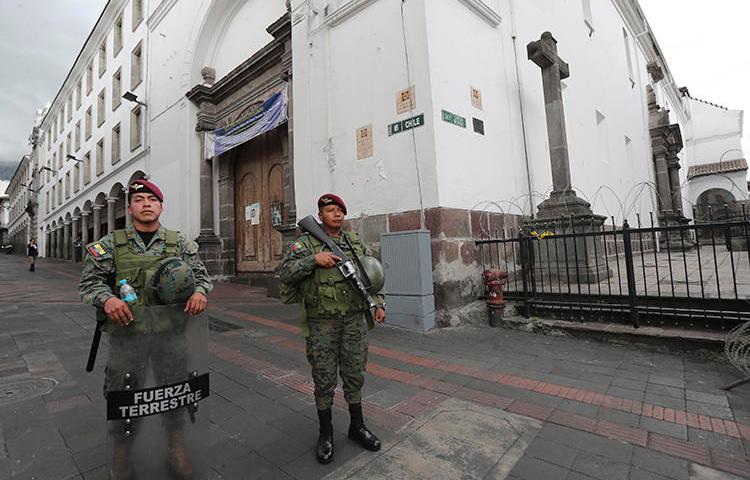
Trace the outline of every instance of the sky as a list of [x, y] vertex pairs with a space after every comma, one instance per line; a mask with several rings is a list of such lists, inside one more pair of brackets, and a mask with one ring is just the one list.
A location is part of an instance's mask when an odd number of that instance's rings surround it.
[[[0, 65], [0, 106], [0, 162], [19, 162], [22, 156], [29, 152], [28, 139], [32, 129], [36, 111], [52, 101], [105, 5], [107, 0], [0, 0]], [[5, 191], [5, 185], [0, 185], [0, 193]]]
[[750, 45], [745, 32], [750, 14], [750, 0], [638, 0], [653, 31], [677, 85], [688, 87], [691, 96], [724, 106], [730, 109], [744, 110], [743, 147], [746, 159], [750, 154], [750, 90], [747, 86], [750, 75]]
[[[18, 162], [29, 149], [27, 142], [34, 121], [35, 111], [52, 101], [107, 0], [0, 0], [0, 63], [4, 66], [0, 72], [0, 162]], [[746, 85], [750, 75], [750, 56], [744, 31], [750, 15], [750, 0], [639, 0], [678, 86], [687, 86], [692, 96], [734, 109], [746, 109], [746, 118], [750, 117], [750, 89]], [[750, 121], [746, 120], [743, 141], [744, 152], [750, 152]], [[0, 182], [0, 193], [6, 189]]]

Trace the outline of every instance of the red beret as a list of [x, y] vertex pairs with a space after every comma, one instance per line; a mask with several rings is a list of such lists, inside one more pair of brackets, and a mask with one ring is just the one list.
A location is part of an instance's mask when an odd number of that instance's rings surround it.
[[334, 194], [329, 193], [321, 196], [318, 200], [318, 207], [319, 209], [325, 206], [330, 205], [338, 205], [343, 210], [344, 214], [347, 214], [347, 209], [345, 204], [343, 200], [338, 196]]
[[139, 179], [130, 184], [128, 190], [129, 196], [138, 193], [151, 193], [157, 197], [161, 203], [164, 201], [164, 196], [160, 189], [153, 183], [145, 179]]

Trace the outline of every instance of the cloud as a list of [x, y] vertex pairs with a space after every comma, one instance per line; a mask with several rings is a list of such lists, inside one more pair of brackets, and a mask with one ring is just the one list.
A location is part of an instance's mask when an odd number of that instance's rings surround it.
[[1, 180], [0, 181], [0, 195], [4, 194], [9, 184], [9, 181]]
[[0, 102], [3, 106], [0, 113], [0, 161], [17, 163], [29, 149], [27, 141], [32, 129], [36, 110], [53, 100], [106, 3], [106, 0], [67, 0], [63, 1], [35, 0], [3, 0], [0, 18], [0, 63], [10, 67], [0, 69]]

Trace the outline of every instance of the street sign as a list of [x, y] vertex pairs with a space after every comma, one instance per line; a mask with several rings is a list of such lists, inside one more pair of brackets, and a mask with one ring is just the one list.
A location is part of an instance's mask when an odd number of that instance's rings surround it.
[[462, 128], [466, 128], [466, 118], [448, 111], [442, 109], [442, 119], [446, 122], [458, 126]]
[[389, 136], [408, 130], [419, 127], [424, 126], [424, 114], [422, 114], [391, 124], [388, 127]]

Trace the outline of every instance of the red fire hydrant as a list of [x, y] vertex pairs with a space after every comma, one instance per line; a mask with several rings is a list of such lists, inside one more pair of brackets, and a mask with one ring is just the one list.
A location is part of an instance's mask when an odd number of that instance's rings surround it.
[[488, 291], [488, 297], [487, 302], [488, 306], [496, 308], [505, 306], [503, 294], [503, 280], [507, 278], [509, 275], [498, 268], [492, 268], [494, 269], [489, 269], [483, 272], [482, 276]]

